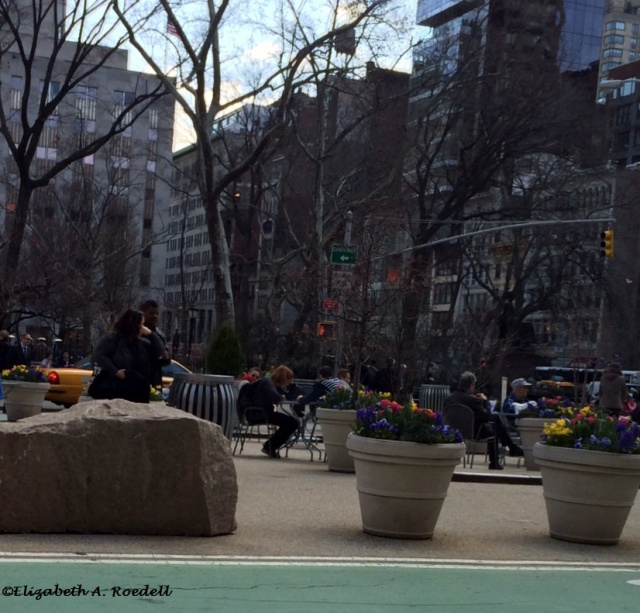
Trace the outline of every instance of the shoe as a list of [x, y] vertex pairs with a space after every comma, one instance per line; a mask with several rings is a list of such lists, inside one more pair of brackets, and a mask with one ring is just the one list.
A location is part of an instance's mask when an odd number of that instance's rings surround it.
[[509, 449], [509, 456], [512, 457], [523, 457], [524, 455], [523, 449], [517, 446], [514, 446]]
[[280, 459], [281, 457], [279, 451], [271, 451], [267, 448], [262, 446], [261, 451], [262, 453], [274, 459]]
[[490, 469], [488, 470], [503, 470], [503, 468], [501, 465], [495, 464], [490, 464], [488, 468]]

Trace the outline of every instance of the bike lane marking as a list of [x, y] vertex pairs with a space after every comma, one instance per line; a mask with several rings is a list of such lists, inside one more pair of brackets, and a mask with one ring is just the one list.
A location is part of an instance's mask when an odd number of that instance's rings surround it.
[[[614, 602], [618, 611], [635, 611], [640, 593], [640, 564], [527, 562], [515, 561], [434, 560], [397, 558], [269, 558], [222, 556], [200, 556], [21, 554], [0, 554], [0, 591], [7, 587], [31, 586], [31, 596], [0, 596], [0, 610], [19, 613], [46, 610], [72, 613], [76, 611], [128, 611], [196, 612], [203, 611], [231, 613], [250, 611], [261, 613], [339, 612], [469, 611], [483, 613], [557, 611], [602, 612]], [[36, 601], [37, 589], [54, 590], [57, 583], [59, 590], [81, 586], [82, 590], [97, 593], [77, 595], [47, 595]], [[147, 592], [165, 589], [159, 593], [125, 594], [127, 589], [143, 589], [148, 584]]]

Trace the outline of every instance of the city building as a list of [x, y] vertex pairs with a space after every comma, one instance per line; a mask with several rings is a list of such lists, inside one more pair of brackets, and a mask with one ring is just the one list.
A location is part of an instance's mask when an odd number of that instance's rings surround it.
[[[128, 69], [128, 51], [96, 45], [83, 45], [59, 35], [65, 18], [63, 2], [53, 11], [55, 2], [30, 5], [20, 22], [19, 37], [28, 49], [34, 27], [39, 29], [33, 57], [26, 59], [3, 43], [0, 83], [5, 126], [10, 138], [0, 138], [0, 157], [2, 165], [0, 224], [4, 244], [1, 257], [6, 258], [6, 248], [16, 224], [22, 168], [11, 153], [9, 140], [22, 146], [41, 116], [44, 125], [27, 172], [33, 181], [42, 181], [32, 194], [22, 254], [26, 266], [45, 268], [57, 284], [42, 306], [37, 301], [45, 297], [34, 293], [3, 307], [42, 315], [23, 324], [48, 336], [62, 336], [63, 344], [68, 342], [66, 334], [81, 330], [82, 337], [74, 341], [83, 352], [89, 349], [93, 336], [103, 333], [123, 309], [145, 298], [162, 296], [165, 276], [152, 266], [163, 237], [164, 224], [160, 213], [169, 197], [168, 175], [172, 144], [174, 103], [164, 92], [157, 77]], [[103, 146], [74, 160], [70, 159], [79, 151], [104, 138]]]

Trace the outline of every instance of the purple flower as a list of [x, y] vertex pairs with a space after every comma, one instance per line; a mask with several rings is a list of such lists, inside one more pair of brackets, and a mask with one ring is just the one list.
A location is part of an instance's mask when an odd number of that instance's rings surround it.
[[574, 448], [577, 449], [582, 449], [583, 447], [581, 438], [579, 438], [575, 441], [574, 446]]

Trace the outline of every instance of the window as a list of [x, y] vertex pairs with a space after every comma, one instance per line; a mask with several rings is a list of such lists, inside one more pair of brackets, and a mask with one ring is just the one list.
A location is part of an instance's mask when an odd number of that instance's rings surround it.
[[610, 21], [612, 22], [608, 22], [605, 26], [605, 30], [608, 31], [614, 30], [623, 31], [625, 30], [625, 22], [617, 21]]
[[135, 94], [132, 92], [119, 91], [117, 89], [114, 93], [114, 103], [119, 106], [125, 106], [129, 105], [133, 103], [135, 99]]
[[633, 37], [632, 39], [631, 37], [630, 44], [631, 48], [637, 48], [638, 46], [638, 39], [637, 37]]
[[433, 304], [448, 304], [451, 302], [453, 290], [453, 283], [439, 283], [434, 286], [434, 291]]
[[601, 69], [602, 67], [602, 71], [607, 71], [612, 69], [620, 65], [620, 63], [618, 62], [607, 62], [602, 64]]
[[631, 105], [625, 105], [618, 108], [616, 113], [615, 120], [615, 125], [627, 125], [630, 119], [630, 115]]
[[604, 50], [602, 54], [603, 58], [622, 58], [623, 53], [622, 49], [614, 48], [609, 48]]
[[605, 46], [616, 45], [623, 45], [624, 43], [624, 36], [620, 35], [609, 35], [604, 38], [604, 44]]
[[639, 34], [640, 32], [640, 24], [636, 23], [632, 24], [632, 34], [635, 36]]
[[630, 51], [629, 54], [629, 61], [635, 61], [637, 56], [637, 53], [633, 51]]

